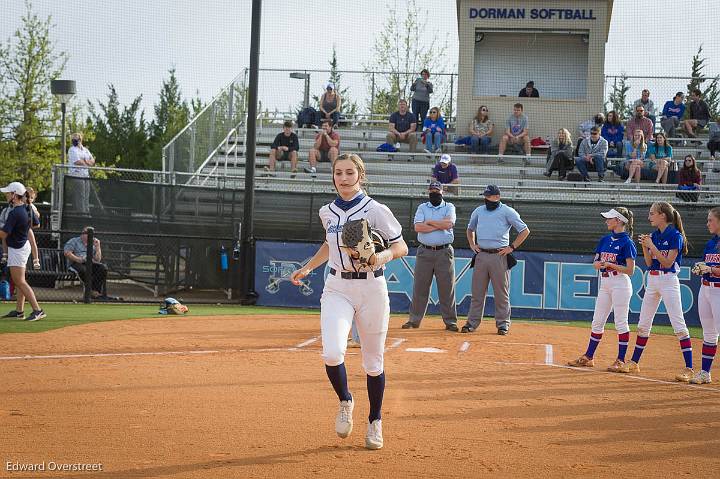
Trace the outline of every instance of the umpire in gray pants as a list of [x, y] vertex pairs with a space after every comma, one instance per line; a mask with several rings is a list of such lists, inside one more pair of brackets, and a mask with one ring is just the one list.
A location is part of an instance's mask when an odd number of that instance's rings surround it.
[[[509, 280], [508, 255], [514, 251], [526, 240], [530, 233], [529, 229], [515, 210], [500, 201], [500, 189], [495, 185], [488, 185], [484, 191], [485, 204], [475, 209], [468, 224], [467, 237], [471, 249], [475, 252], [472, 282], [472, 297], [467, 322], [462, 328], [461, 333], [470, 333], [476, 330], [482, 320], [488, 284], [492, 282], [494, 294], [496, 327], [498, 335], [506, 335], [509, 331], [511, 310], [509, 300]], [[513, 243], [509, 242], [509, 233], [511, 226], [518, 234]]]
[[455, 293], [454, 251], [452, 245], [454, 238], [453, 228], [456, 220], [455, 206], [443, 200], [442, 183], [432, 182], [428, 188], [429, 201], [418, 206], [414, 220], [414, 228], [418, 235], [419, 246], [417, 250], [414, 274], [413, 296], [410, 308], [409, 320], [402, 327], [403, 329], [418, 328], [426, 312], [431, 285], [434, 275], [437, 285], [441, 311], [446, 330], [458, 332]]

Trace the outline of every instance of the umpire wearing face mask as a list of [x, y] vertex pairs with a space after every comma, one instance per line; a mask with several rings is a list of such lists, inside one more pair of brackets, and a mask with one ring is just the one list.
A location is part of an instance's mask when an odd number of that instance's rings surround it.
[[[495, 185], [488, 185], [483, 193], [485, 204], [475, 209], [468, 224], [467, 237], [470, 247], [475, 252], [472, 282], [472, 298], [467, 322], [462, 328], [463, 333], [473, 333], [480, 324], [483, 316], [488, 285], [492, 281], [495, 307], [495, 319], [498, 335], [507, 335], [510, 327], [509, 278], [512, 256], [507, 257], [513, 252], [526, 240], [531, 232], [515, 210], [500, 201], [500, 189]], [[509, 232], [512, 227], [517, 233], [517, 237], [511, 243]]]
[[417, 249], [414, 275], [413, 294], [408, 320], [402, 327], [403, 329], [418, 328], [427, 310], [428, 300], [433, 277], [435, 278], [439, 295], [440, 311], [447, 331], [458, 332], [455, 293], [454, 251], [452, 245], [454, 238], [453, 228], [456, 220], [455, 206], [443, 199], [443, 185], [435, 181], [429, 185], [428, 194], [429, 201], [419, 205], [414, 220], [414, 228], [418, 235], [419, 245]]

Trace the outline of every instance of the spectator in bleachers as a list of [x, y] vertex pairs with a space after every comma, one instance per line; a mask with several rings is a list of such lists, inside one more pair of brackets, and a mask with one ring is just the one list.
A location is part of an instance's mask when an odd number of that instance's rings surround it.
[[417, 137], [415, 132], [417, 125], [415, 115], [409, 111], [407, 101], [401, 98], [398, 103], [398, 110], [390, 115], [389, 120], [389, 131], [386, 137], [387, 144], [393, 144], [399, 149], [401, 143], [408, 143], [410, 152], [416, 152]]
[[655, 107], [653, 101], [649, 99], [650, 95], [649, 89], [642, 90], [641, 98], [635, 101], [633, 105], [633, 111], [638, 105], [643, 106], [645, 116], [651, 120], [654, 126], [656, 120], [655, 111]]
[[563, 128], [558, 131], [557, 138], [552, 141], [547, 155], [546, 170], [543, 174], [547, 177], [551, 176], [553, 171], [558, 171], [558, 180], [563, 181], [566, 177], [566, 173], [574, 168], [573, 146], [570, 132]]
[[435, 182], [436, 181], [444, 185], [452, 185], [459, 184], [460, 182], [458, 171], [455, 165], [451, 163], [451, 156], [448, 154], [443, 154], [440, 158], [437, 164], [433, 167], [431, 181]]
[[441, 144], [444, 138], [445, 132], [445, 124], [438, 107], [433, 107], [423, 122], [423, 131], [426, 153], [433, 153], [441, 149]]
[[646, 157], [647, 166], [657, 172], [656, 183], [667, 183], [667, 178], [670, 165], [672, 161], [673, 152], [672, 147], [668, 144], [667, 139], [664, 133], [658, 132], [655, 136], [655, 141], [648, 146]]
[[528, 118], [523, 112], [523, 105], [517, 102], [514, 106], [513, 114], [508, 117], [506, 130], [501, 140], [499, 147], [499, 155], [503, 155], [508, 144], [515, 145], [522, 145], [525, 154], [529, 156], [531, 149], [528, 131]]
[[430, 107], [430, 96], [433, 92], [433, 84], [429, 80], [430, 75], [428, 69], [423, 69], [420, 73], [420, 75], [411, 86], [411, 91], [413, 92], [412, 101], [412, 111], [417, 119], [417, 127], [419, 128], [423, 126]]
[[575, 156], [579, 156], [579, 149], [581, 144], [585, 139], [589, 139], [591, 135], [592, 128], [596, 126], [602, 130], [605, 121], [605, 117], [602, 113], [598, 113], [592, 118], [582, 122], [578, 127], [579, 135], [576, 143], [575, 152]]
[[711, 157], [711, 161], [716, 159], [715, 153], [720, 149], [720, 116], [718, 116], [715, 122], [711, 122], [709, 125], [709, 140], [707, 144]]
[[606, 167], [606, 160], [608, 148], [607, 140], [601, 137], [601, 128], [595, 125], [591, 130], [590, 138], [585, 139], [581, 144], [579, 150], [579, 156], [575, 158], [575, 163], [585, 182], [589, 182], [590, 178], [587, 170], [592, 166], [598, 172], [598, 181], [603, 183]]
[[332, 122], [326, 119], [321, 122], [321, 130], [317, 135], [313, 147], [309, 153], [309, 160], [310, 168], [305, 168], [304, 171], [313, 175], [317, 172], [317, 161], [333, 163], [339, 154], [340, 138], [339, 134], [333, 130]]
[[636, 130], [642, 130], [645, 138], [652, 138], [654, 131], [654, 127], [652, 122], [645, 114], [644, 106], [639, 105], [635, 107], [635, 113], [633, 118], [629, 119], [625, 127], [625, 138], [630, 141], [633, 139], [633, 135]]
[[622, 158], [623, 152], [624, 128], [615, 110], [608, 112], [606, 120], [601, 129], [601, 136], [607, 140], [609, 149], [608, 153], [608, 157], [613, 157]]
[[[68, 267], [76, 271], [81, 280], [84, 280], [86, 273], [87, 245], [88, 239], [88, 226], [82, 229], [81, 236], [72, 238], [64, 245], [64, 255], [68, 261]], [[92, 279], [91, 292], [93, 298], [98, 298], [102, 299], [107, 298], [106, 291], [107, 266], [102, 263], [102, 253], [100, 241], [97, 237], [93, 237]]]
[[294, 178], [297, 172], [297, 168], [299, 145], [299, 141], [298, 137], [292, 130], [293, 125], [292, 121], [286, 120], [283, 125], [283, 131], [276, 136], [272, 144], [269, 159], [269, 166], [265, 167], [265, 171], [272, 175], [275, 170], [275, 165], [276, 161], [290, 161], [291, 165], [291, 177]]
[[683, 102], [684, 96], [683, 92], [677, 92], [673, 99], [666, 102], [663, 108], [662, 114], [661, 125], [667, 136], [671, 138], [675, 137], [675, 129], [679, 124], [685, 113], [685, 105]]
[[333, 83], [328, 82], [326, 86], [326, 90], [321, 97], [319, 104], [321, 116], [321, 120], [329, 120], [332, 122], [332, 126], [336, 126], [339, 120], [342, 99], [339, 94], [335, 91]]
[[530, 81], [526, 84], [525, 88], [521, 89], [518, 96], [521, 97], [531, 97], [538, 98], [539, 96], [539, 92], [534, 86], [534, 81]]
[[641, 172], [642, 168], [645, 164], [645, 159], [647, 155], [647, 147], [643, 130], [637, 129], [634, 131], [632, 141], [628, 141], [625, 147], [627, 161], [624, 162], [624, 167], [629, 173], [628, 177], [625, 183], [631, 183], [635, 177], [638, 184], [641, 179]]
[[[684, 159], [683, 165], [678, 172], [678, 190], [688, 191], [699, 190], [701, 187], [702, 178], [700, 170], [697, 168], [696, 161], [693, 155], [686, 155]], [[698, 193], [682, 193], [678, 192], [677, 196], [685, 201], [697, 201], [698, 197]]]
[[693, 138], [697, 137], [696, 129], [702, 129], [709, 123], [710, 117], [709, 105], [701, 98], [702, 94], [699, 89], [694, 89], [691, 93], [691, 101], [688, 106], [689, 114], [689, 118], [683, 122], [684, 127], [688, 137]]
[[[68, 176], [86, 179], [90, 177], [90, 173], [88, 167], [95, 166], [95, 159], [88, 149], [82, 144], [83, 138], [81, 133], [77, 132], [71, 135], [72, 146], [69, 148], [67, 157], [70, 167], [68, 171]], [[90, 185], [89, 181], [86, 180], [82, 181], [76, 181], [71, 193], [72, 195], [73, 206], [76, 211], [82, 213], [89, 213]]]
[[471, 136], [470, 139], [470, 152], [474, 154], [487, 154], [490, 146], [494, 129], [494, 124], [489, 119], [489, 114], [487, 106], [482, 105], [478, 110], [470, 125], [469, 132]]

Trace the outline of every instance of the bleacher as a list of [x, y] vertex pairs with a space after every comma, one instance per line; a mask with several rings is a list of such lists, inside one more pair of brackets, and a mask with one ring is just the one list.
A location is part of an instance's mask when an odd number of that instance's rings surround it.
[[[495, 183], [504, 188], [504, 194], [516, 198], [550, 201], [570, 201], [587, 202], [606, 201], [609, 197], [619, 202], [677, 201], [675, 184], [657, 185], [652, 181], [628, 184], [611, 168], [624, 160], [610, 158], [605, 183], [559, 182], [555, 172], [551, 178], [544, 177], [546, 153], [541, 150], [529, 156], [510, 150], [502, 157], [496, 154], [482, 155], [469, 154], [464, 146], [454, 144], [455, 137], [465, 135], [450, 128], [441, 153], [432, 154], [424, 153], [422, 144], [418, 142], [418, 152], [410, 153], [406, 144], [402, 144], [399, 152], [377, 152], [376, 147], [385, 141], [388, 121], [375, 118], [350, 118], [337, 128], [341, 138], [341, 153], [351, 152], [358, 153], [366, 163], [370, 190], [376, 194], [417, 195], [422, 193], [430, 180], [431, 170], [442, 152], [450, 153], [459, 171], [461, 183], [457, 196], [477, 196], [487, 183]], [[304, 172], [317, 130], [309, 128], [295, 129], [300, 141], [298, 174], [292, 177], [289, 162], [278, 162], [273, 175], [263, 170], [268, 164], [271, 143], [282, 127], [282, 120], [292, 116], [275, 114], [258, 121], [256, 155], [256, 185], [257, 189], [304, 191], [318, 191], [318, 183], [327, 185], [327, 193], [333, 193], [329, 163], [320, 163], [315, 176]], [[693, 154], [702, 173], [704, 186], [699, 198], [699, 203], [713, 203], [720, 197], [718, 186], [720, 173], [712, 171], [713, 166], [705, 146], [707, 139], [672, 138], [675, 165], [679, 168], [685, 155]], [[228, 177], [245, 178], [245, 130], [240, 128], [198, 170], [199, 176], [206, 178], [210, 172]], [[592, 180], [598, 177], [591, 173]]]

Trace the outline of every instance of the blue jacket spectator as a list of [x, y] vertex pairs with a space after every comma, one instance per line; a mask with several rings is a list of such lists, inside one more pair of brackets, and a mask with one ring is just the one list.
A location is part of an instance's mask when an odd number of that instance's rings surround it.
[[430, 111], [427, 118], [426, 117], [423, 123], [423, 133], [426, 147], [425, 151], [428, 153], [433, 153], [439, 150], [445, 134], [445, 124], [438, 108], [434, 107]]
[[667, 136], [671, 138], [675, 136], [675, 129], [679, 124], [684, 115], [686, 106], [683, 103], [684, 96], [683, 92], [677, 92], [673, 100], [666, 102], [662, 111], [663, 118], [661, 121], [661, 125]]
[[609, 157], [622, 157], [623, 151], [624, 127], [615, 111], [608, 112], [606, 120], [601, 129], [601, 136], [607, 140], [609, 149], [608, 154]]

